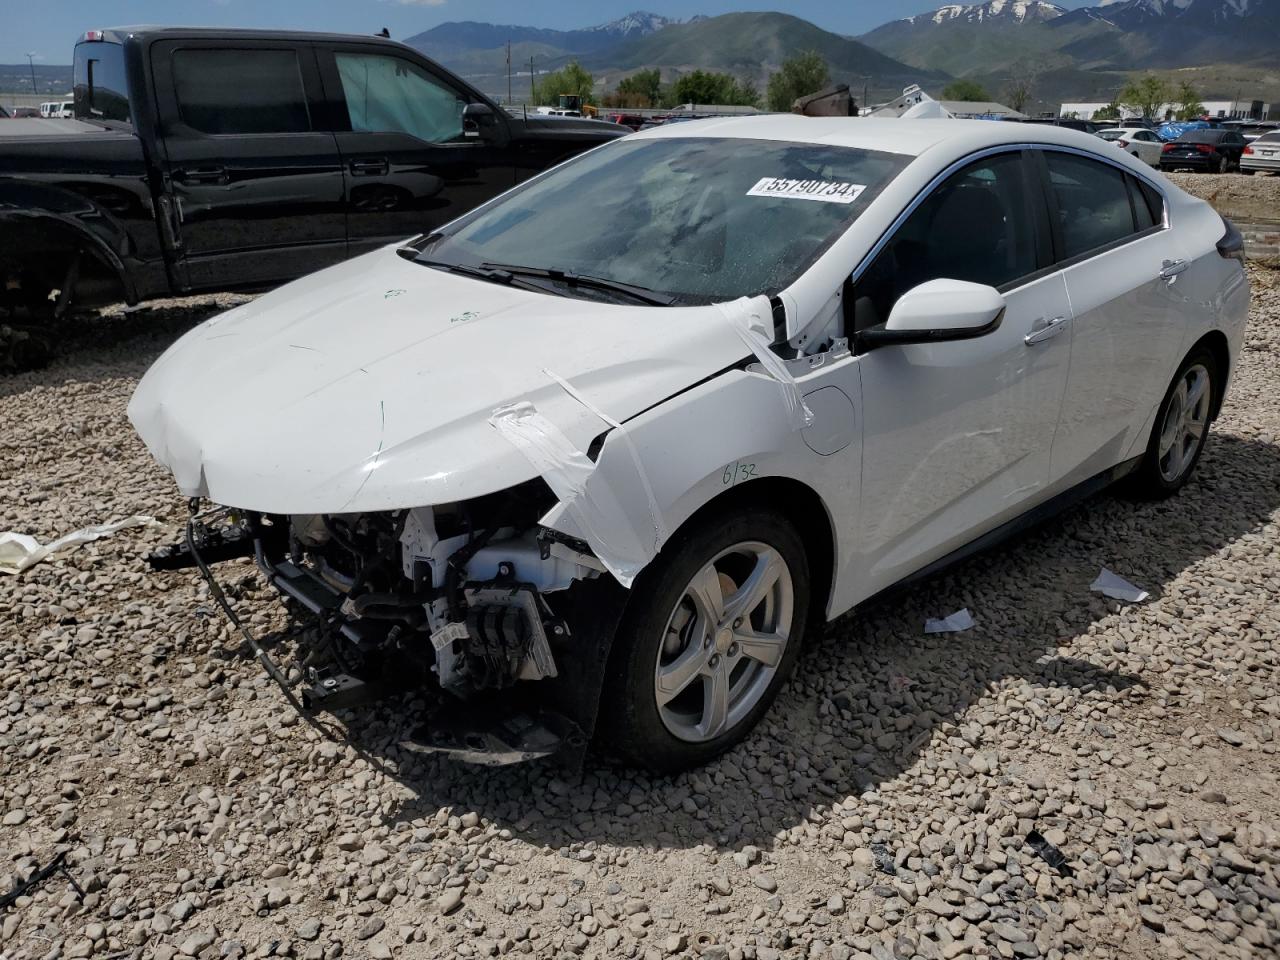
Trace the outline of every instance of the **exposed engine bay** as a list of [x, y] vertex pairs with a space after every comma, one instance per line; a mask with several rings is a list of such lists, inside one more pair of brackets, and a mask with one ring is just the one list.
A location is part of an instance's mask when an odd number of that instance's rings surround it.
[[[491, 496], [456, 504], [375, 513], [281, 516], [220, 509], [193, 517], [187, 543], [160, 552], [150, 559], [156, 568], [199, 567], [220, 596], [208, 563], [251, 554], [268, 582], [317, 628], [303, 634], [314, 639], [299, 650], [302, 680], [299, 699], [304, 709], [329, 711], [361, 706], [406, 690], [425, 692], [434, 705], [431, 719], [403, 745], [422, 751], [446, 753], [471, 762], [502, 764], [550, 755], [567, 746], [584, 747], [591, 728], [611, 630], [599, 602], [607, 594], [616, 601], [620, 589], [586, 545], [536, 523], [556, 499], [540, 478]], [[270, 673], [275, 667], [249, 638]]]

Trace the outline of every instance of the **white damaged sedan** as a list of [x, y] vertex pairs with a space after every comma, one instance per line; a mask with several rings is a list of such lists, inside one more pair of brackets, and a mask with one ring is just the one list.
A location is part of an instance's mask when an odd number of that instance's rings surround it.
[[183, 336], [146, 374], [128, 409], [137, 431], [186, 496], [226, 508], [221, 527], [200, 516], [188, 543], [200, 563], [251, 552], [270, 583], [316, 617], [307, 652], [306, 697], [315, 707], [348, 707], [406, 687], [430, 692], [431, 709], [406, 745], [491, 764], [542, 756], [593, 740], [605, 754], [661, 771], [701, 764], [744, 737], [792, 671], [806, 632], [894, 585], [924, 575], [1119, 478], [1151, 498], [1175, 494], [1194, 469], [1235, 367], [1249, 301], [1240, 235], [1208, 206], [1104, 141], [1065, 129], [983, 121], [826, 119], [768, 115], [661, 127], [603, 146], [525, 183], [436, 232], [320, 272], [212, 319]]

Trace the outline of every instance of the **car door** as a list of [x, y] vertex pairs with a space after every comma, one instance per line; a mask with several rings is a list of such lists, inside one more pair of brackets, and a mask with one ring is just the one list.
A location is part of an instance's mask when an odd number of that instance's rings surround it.
[[342, 200], [343, 182], [335, 138], [320, 116], [323, 99], [310, 44], [278, 41], [193, 39], [158, 42], [151, 49], [161, 141], [166, 158], [165, 187], [176, 207], [181, 276], [189, 289], [267, 285], [291, 279], [344, 259], [346, 251]]
[[928, 344], [879, 346], [857, 356], [863, 425], [862, 492], [859, 527], [853, 539], [863, 550], [861, 575], [870, 593], [893, 583], [1021, 513], [1045, 495], [1053, 436], [1067, 375], [1071, 310], [1062, 273], [1052, 270], [1043, 198], [1029, 160], [1016, 149], [977, 158], [950, 175], [923, 199], [854, 278], [850, 294], [855, 332], [885, 322], [897, 298], [924, 281], [946, 277], [996, 286], [1007, 303], [998, 329], [976, 339]]
[[481, 98], [441, 71], [387, 45], [334, 44], [321, 50], [321, 62], [326, 90], [333, 102], [338, 143], [344, 167], [348, 247], [352, 256], [436, 228], [514, 185], [515, 169], [504, 114], [491, 107], [498, 134], [482, 137], [462, 118], [465, 107]]
[[1041, 153], [1053, 228], [1055, 253], [1064, 274], [1072, 307], [1070, 370], [1053, 452], [1051, 472], [1055, 485], [1069, 485], [1088, 478], [1140, 452], [1144, 426], [1162, 396], [1183, 343], [1179, 321], [1182, 290], [1177, 281], [1188, 260], [1174, 233], [1167, 227], [1163, 196], [1155, 181], [1136, 177], [1114, 164], [1080, 154], [1047, 149]]
[[1139, 159], [1152, 166], [1158, 166], [1162, 148], [1162, 144], [1157, 136], [1149, 131], [1141, 130], [1134, 132], [1132, 141], [1137, 149]]

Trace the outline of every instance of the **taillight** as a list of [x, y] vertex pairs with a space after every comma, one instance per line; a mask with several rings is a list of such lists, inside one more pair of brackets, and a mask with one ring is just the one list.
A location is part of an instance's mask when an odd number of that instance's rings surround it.
[[1126, 148], [1129, 144], [1129, 142], [1123, 139], [1117, 140], [1117, 144], [1121, 149]]
[[1253, 155], [1253, 150], [1252, 146], [1246, 146], [1243, 151], [1243, 154], [1248, 155]]
[[1197, 151], [1204, 154], [1210, 154], [1214, 152], [1214, 148], [1208, 144], [1196, 144]]
[[1243, 266], [1245, 259], [1245, 241], [1243, 236], [1230, 219], [1221, 217], [1226, 231], [1216, 246], [1217, 250], [1223, 258], [1238, 260]]
[[1165, 153], [1170, 152], [1175, 149], [1175, 144], [1171, 143], [1165, 143], [1162, 147], [1162, 152]]

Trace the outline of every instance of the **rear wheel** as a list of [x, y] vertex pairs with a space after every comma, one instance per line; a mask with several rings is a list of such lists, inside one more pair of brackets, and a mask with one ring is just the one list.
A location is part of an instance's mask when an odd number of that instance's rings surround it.
[[1206, 442], [1216, 399], [1221, 388], [1217, 363], [1212, 353], [1204, 347], [1198, 347], [1185, 359], [1167, 392], [1156, 418], [1145, 456], [1132, 481], [1132, 492], [1146, 499], [1161, 499], [1171, 496], [1184, 486], [1194, 469]]
[[810, 599], [809, 572], [803, 544], [795, 528], [781, 515], [761, 507], [710, 517], [676, 536], [637, 580], [614, 643], [601, 702], [597, 741], [603, 751], [630, 764], [666, 774], [705, 763], [744, 738], [770, 705], [793, 668], [801, 647]]

